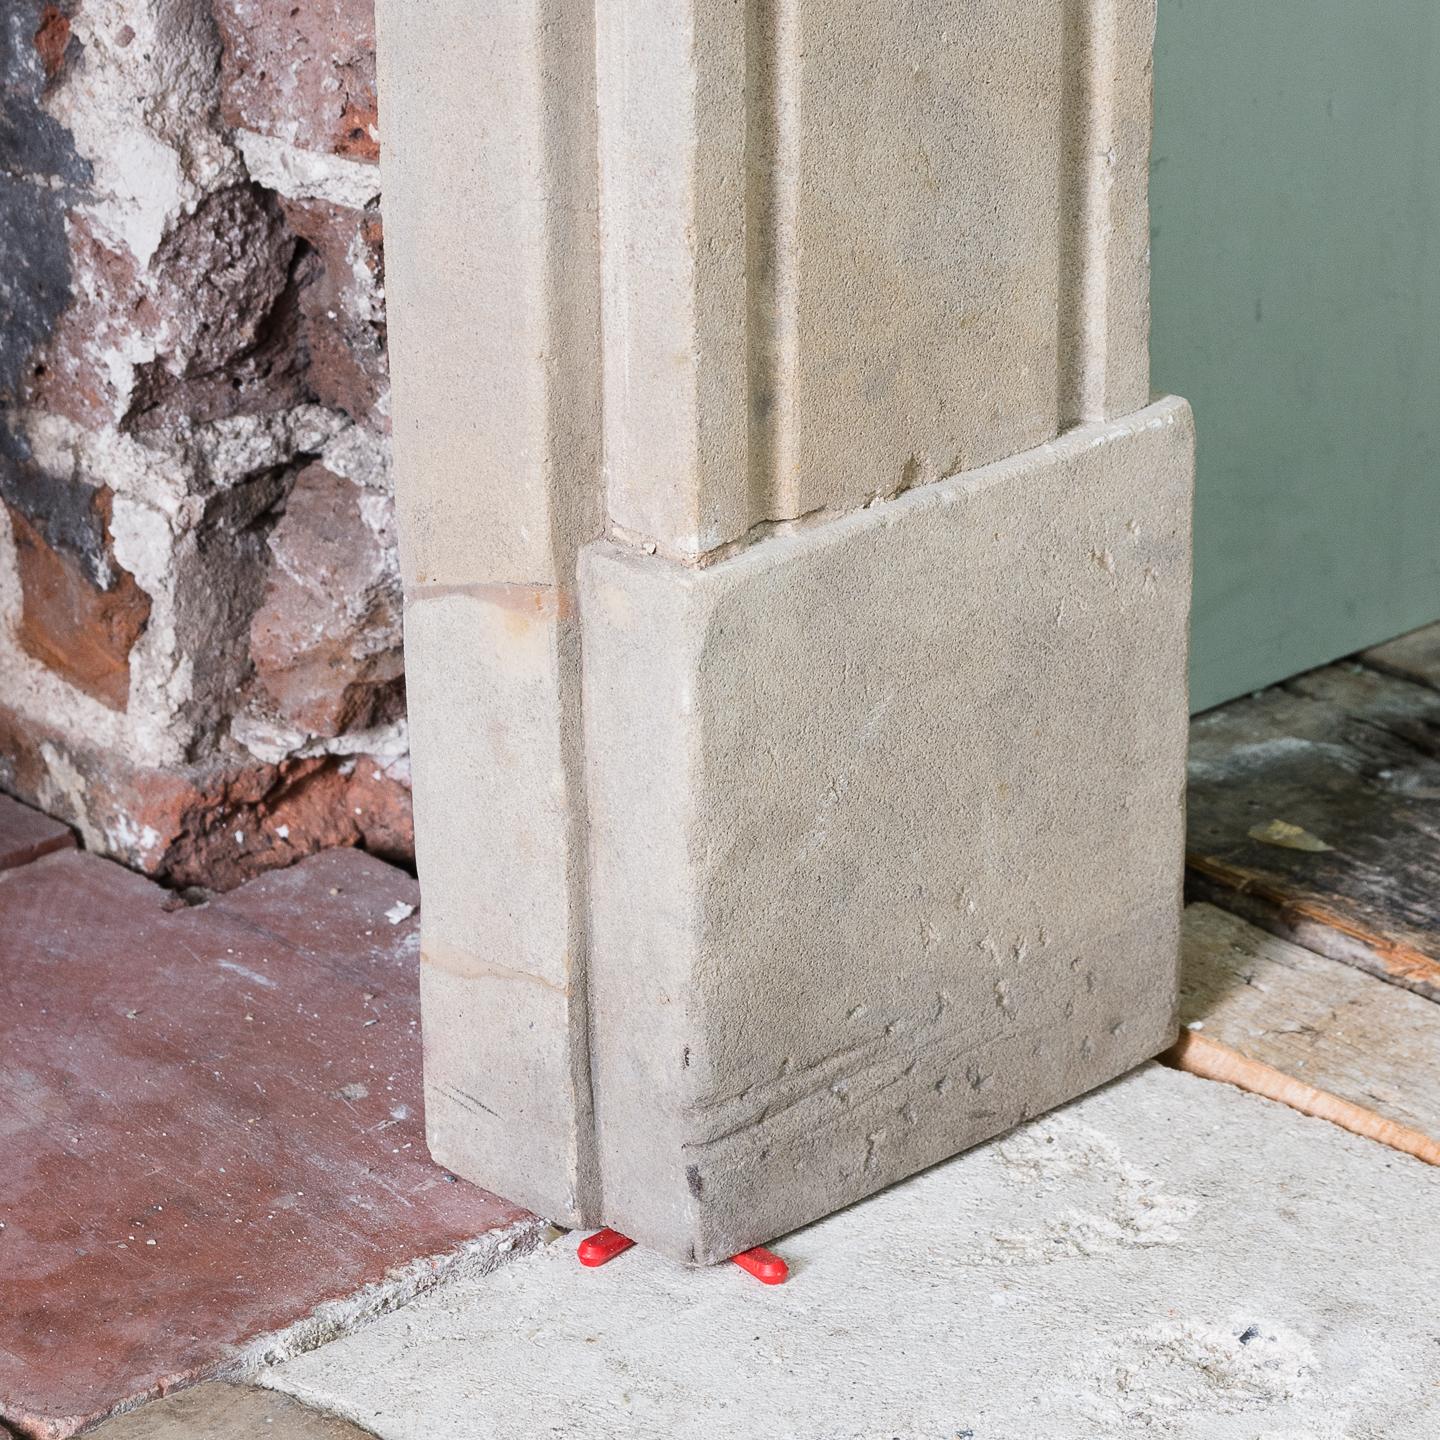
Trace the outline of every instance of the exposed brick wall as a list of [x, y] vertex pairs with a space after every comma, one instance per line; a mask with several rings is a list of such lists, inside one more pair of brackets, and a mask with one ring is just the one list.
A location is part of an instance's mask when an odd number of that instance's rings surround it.
[[395, 859], [411, 853], [399, 594], [388, 461], [388, 415], [373, 28], [370, 0], [12, 0], [0, 10], [0, 732], [0, 785], [76, 823], [91, 846], [174, 881], [226, 886], [327, 843], [363, 843]]

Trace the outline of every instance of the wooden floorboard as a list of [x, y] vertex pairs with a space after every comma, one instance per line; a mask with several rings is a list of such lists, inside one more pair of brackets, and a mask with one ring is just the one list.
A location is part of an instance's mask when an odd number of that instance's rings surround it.
[[1275, 934], [1440, 1001], [1440, 688], [1352, 662], [1325, 668], [1198, 717], [1191, 729], [1187, 895], [1219, 905]]
[[1440, 624], [1433, 624], [1366, 651], [1360, 658], [1366, 666], [1440, 690]]
[[[1432, 1163], [1440, 1161], [1440, 1008], [1420, 997], [1262, 931], [1234, 915], [1205, 904], [1188, 906], [1184, 918], [1180, 1016], [1190, 1036], [1191, 1060], [1216, 1064], [1215, 1045], [1356, 1107], [1381, 1121], [1359, 1131], [1395, 1144], [1396, 1134], [1378, 1134], [1385, 1124], [1425, 1138]], [[1232, 1073], [1214, 1076], [1258, 1089], [1263, 1078], [1231, 1064]], [[1271, 1095], [1294, 1104], [1289, 1094]]]

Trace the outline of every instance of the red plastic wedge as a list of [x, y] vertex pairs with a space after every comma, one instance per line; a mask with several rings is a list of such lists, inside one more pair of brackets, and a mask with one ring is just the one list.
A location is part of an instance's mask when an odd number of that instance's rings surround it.
[[765, 1284], [770, 1285], [782, 1284], [788, 1279], [789, 1271], [787, 1263], [780, 1257], [764, 1247], [755, 1247], [732, 1257], [732, 1262]]
[[577, 1249], [577, 1256], [581, 1264], [588, 1267], [597, 1267], [605, 1264], [633, 1246], [636, 1242], [619, 1232], [605, 1227], [581, 1241]]
[[[602, 1266], [634, 1246], [634, 1240], [611, 1228], [604, 1228], [583, 1239], [577, 1247], [577, 1257], [582, 1265], [592, 1268]], [[780, 1257], [764, 1247], [755, 1247], [731, 1257], [733, 1263], [766, 1285], [780, 1285], [789, 1278], [788, 1264]]]

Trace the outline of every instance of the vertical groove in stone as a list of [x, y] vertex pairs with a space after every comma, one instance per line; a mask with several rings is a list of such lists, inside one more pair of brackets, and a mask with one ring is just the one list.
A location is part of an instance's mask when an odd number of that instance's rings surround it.
[[545, 295], [543, 377], [547, 438], [547, 478], [552, 519], [550, 537], [554, 571], [564, 585], [573, 577], [578, 548], [601, 531], [600, 257], [597, 224], [598, 184], [594, 12], [590, 0], [541, 0], [538, 17], [542, 93], [567, 97], [567, 104], [546, 103], [541, 109], [542, 145], [547, 182], [545, 236]]
[[[542, 85], [551, 96], [567, 95], [571, 103], [546, 105], [542, 111], [544, 155], [551, 186], [548, 198], [544, 378], [548, 437], [551, 544], [556, 573], [569, 586], [575, 574], [579, 546], [598, 535], [602, 525], [600, 279], [595, 41], [593, 0], [541, 0], [540, 21]], [[602, 1198], [595, 1134], [588, 983], [589, 935], [588, 832], [581, 688], [582, 678], [581, 629], [562, 609], [557, 629], [560, 756], [567, 798], [565, 847], [568, 858], [565, 903], [569, 912], [570, 1072], [574, 1111], [576, 1206], [583, 1213], [599, 1214]]]
[[1114, 90], [1116, 23], [1115, 0], [1064, 0], [1062, 56], [1060, 255], [1058, 362], [1057, 386], [1061, 426], [1066, 427], [1105, 417], [1107, 410], [1107, 373], [1110, 293], [1111, 171], [1115, 156]]
[[746, 29], [746, 147], [747, 151], [746, 236], [748, 391], [749, 417], [748, 471], [751, 524], [798, 514], [795, 387], [798, 368], [798, 226], [800, 143], [800, 0], [751, 0]]

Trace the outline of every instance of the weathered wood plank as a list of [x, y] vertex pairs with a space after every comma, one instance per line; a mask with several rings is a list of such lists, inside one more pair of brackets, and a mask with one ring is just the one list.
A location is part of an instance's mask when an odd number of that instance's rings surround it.
[[1189, 801], [1189, 898], [1216, 903], [1287, 939], [1440, 1001], [1440, 692], [1356, 665], [1333, 666], [1198, 717], [1192, 726]]
[[[1285, 690], [1329, 706], [1359, 729], [1350, 731], [1360, 742], [1379, 731], [1407, 746], [1412, 760], [1440, 762], [1440, 696], [1426, 686], [1356, 663], [1343, 663], [1302, 674], [1285, 683]], [[1413, 775], [1383, 777], [1399, 793], [1431, 801], [1440, 800], [1440, 785], [1435, 784], [1435, 772], [1421, 769]]]
[[1366, 665], [1404, 679], [1440, 690], [1440, 624], [1432, 624], [1364, 652], [1360, 658]]
[[1182, 932], [1181, 1019], [1189, 1031], [1375, 1115], [1376, 1119], [1429, 1138], [1433, 1161], [1440, 1162], [1440, 1009], [1427, 1000], [1259, 930], [1238, 917], [1203, 903], [1187, 907]]
[[1440, 1144], [1418, 1131], [1398, 1125], [1365, 1108], [1310, 1085], [1197, 1032], [1185, 1031], [1170, 1051], [1159, 1057], [1163, 1062], [1200, 1078], [1224, 1083], [1273, 1101], [1433, 1165], [1440, 1166]]

